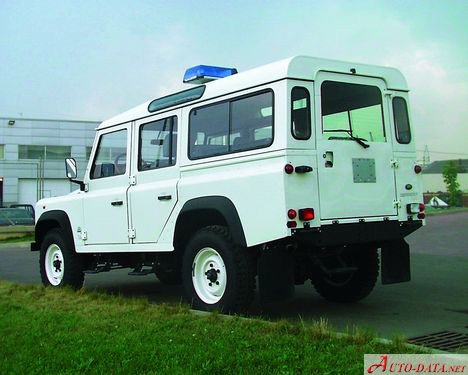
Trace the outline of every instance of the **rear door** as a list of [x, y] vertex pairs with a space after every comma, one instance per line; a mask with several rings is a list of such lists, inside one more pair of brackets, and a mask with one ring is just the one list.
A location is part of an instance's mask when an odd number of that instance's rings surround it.
[[315, 88], [318, 164], [321, 220], [334, 220], [350, 218], [360, 218], [386, 217], [397, 215], [394, 170], [392, 162], [392, 143], [388, 110], [385, 82], [380, 79], [350, 75], [318, 72]]
[[135, 136], [137, 146], [134, 150], [134, 166], [132, 176], [133, 183], [129, 190], [129, 196], [131, 224], [134, 234], [133, 242], [138, 244], [159, 242], [160, 236], [178, 200], [177, 186], [180, 175], [178, 166], [176, 165], [178, 152], [178, 127], [181, 120], [180, 109], [142, 120], [136, 121]]

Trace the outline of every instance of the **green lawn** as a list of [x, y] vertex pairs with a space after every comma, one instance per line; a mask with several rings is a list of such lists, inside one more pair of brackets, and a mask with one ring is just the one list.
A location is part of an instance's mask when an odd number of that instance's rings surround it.
[[299, 323], [279, 322], [274, 323], [255, 319], [251, 320], [238, 317], [229, 318], [216, 314], [193, 314], [186, 305], [172, 304], [154, 305], [143, 299], [131, 299], [81, 290], [77, 292], [0, 282], [0, 374], [116, 373], [114, 374], [145, 373], [157, 373], [186, 374], [193, 373], [234, 374], [292, 374], [300, 373], [323, 374], [363, 374], [363, 354], [368, 353], [388, 353], [415, 352], [403, 345], [402, 340], [396, 340], [391, 344], [382, 344], [371, 335], [364, 333], [339, 338], [329, 330], [323, 321], [310, 326]]
[[440, 215], [456, 213], [463, 212], [468, 212], [468, 207], [460, 207], [440, 208], [435, 208], [428, 206], [426, 206], [426, 210], [425, 211], [428, 216]]

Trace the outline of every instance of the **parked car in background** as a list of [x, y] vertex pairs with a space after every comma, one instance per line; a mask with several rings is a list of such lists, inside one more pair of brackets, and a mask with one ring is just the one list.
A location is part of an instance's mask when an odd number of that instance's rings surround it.
[[31, 215], [29, 211], [22, 208], [0, 208], [0, 226], [23, 225], [34, 225], [34, 219]]
[[35, 213], [34, 206], [30, 204], [14, 204], [10, 205], [10, 208], [17, 208], [25, 210], [34, 220], [35, 218]]

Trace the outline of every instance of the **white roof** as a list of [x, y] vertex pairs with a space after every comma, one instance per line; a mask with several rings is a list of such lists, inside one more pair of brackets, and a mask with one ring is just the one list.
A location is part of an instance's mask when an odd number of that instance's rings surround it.
[[[206, 88], [202, 98], [189, 103], [192, 104], [214, 97], [251, 87], [287, 78], [314, 80], [319, 71], [325, 71], [349, 74], [351, 73], [351, 69], [355, 69], [355, 75], [381, 78], [385, 81], [388, 89], [404, 91], [408, 91], [407, 83], [401, 72], [394, 68], [326, 59], [304, 56], [297, 56], [262, 66], [224, 78], [209, 82], [205, 84]], [[148, 111], [148, 106], [154, 99], [151, 100], [103, 122], [98, 128], [104, 128], [123, 123], [155, 114]]]

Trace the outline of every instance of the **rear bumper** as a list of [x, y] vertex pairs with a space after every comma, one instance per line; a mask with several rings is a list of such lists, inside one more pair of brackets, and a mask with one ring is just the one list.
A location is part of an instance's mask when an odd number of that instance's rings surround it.
[[343, 224], [337, 224], [325, 225], [318, 228], [302, 229], [298, 229], [293, 232], [293, 237], [308, 246], [329, 246], [364, 243], [382, 243], [402, 239], [422, 226], [423, 221], [409, 221], [405, 222], [393, 221], [371, 222]]

